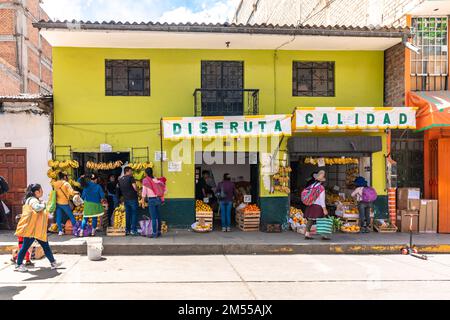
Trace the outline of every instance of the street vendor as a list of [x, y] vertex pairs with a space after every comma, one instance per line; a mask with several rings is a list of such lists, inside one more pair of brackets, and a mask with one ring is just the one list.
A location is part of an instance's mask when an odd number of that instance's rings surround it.
[[211, 177], [210, 172], [206, 170], [202, 172], [202, 177], [200, 177], [196, 185], [196, 190], [195, 188], [196, 196], [196, 200], [201, 200], [202, 202], [205, 198], [209, 198], [208, 204], [214, 208], [217, 201], [210, 183], [209, 182], [211, 181]]

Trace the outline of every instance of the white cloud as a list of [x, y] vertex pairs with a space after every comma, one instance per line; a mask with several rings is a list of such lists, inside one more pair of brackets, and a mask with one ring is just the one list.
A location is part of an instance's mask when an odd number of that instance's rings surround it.
[[232, 19], [239, 0], [230, 0], [226, 1], [219, 1], [209, 6], [206, 5], [206, 3], [202, 3], [202, 11], [194, 11], [190, 8], [182, 6], [170, 11], [164, 12], [158, 21], [165, 22], [183, 23], [190, 22], [196, 22], [200, 23], [203, 22], [208, 23], [227, 22], [231, 22]]
[[201, 3], [198, 10], [193, 9], [194, 5], [190, 6], [188, 1], [184, 1], [185, 5], [173, 8], [171, 1], [151, 0], [45, 0], [42, 6], [52, 20], [73, 20], [110, 21], [112, 20], [117, 21], [146, 22], [150, 21], [173, 22], [205, 22], [207, 23], [231, 21], [239, 0], [206, 0]]
[[79, 0], [44, 0], [42, 7], [51, 19], [55, 20], [59, 19], [60, 20], [68, 19], [66, 20], [79, 20], [83, 19], [83, 8], [87, 1]]

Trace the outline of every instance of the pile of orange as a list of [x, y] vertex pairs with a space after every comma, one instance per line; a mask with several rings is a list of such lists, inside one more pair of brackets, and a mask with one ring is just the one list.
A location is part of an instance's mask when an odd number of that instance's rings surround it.
[[245, 212], [243, 213], [250, 212], [259, 212], [260, 210], [260, 208], [255, 204], [250, 204], [246, 206], [243, 211]]

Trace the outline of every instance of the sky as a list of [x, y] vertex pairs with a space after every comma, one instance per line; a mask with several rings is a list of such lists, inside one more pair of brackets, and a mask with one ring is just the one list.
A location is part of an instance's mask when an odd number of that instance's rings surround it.
[[186, 22], [203, 22], [207, 23], [226, 22], [231, 22], [236, 8], [240, 0], [130, 0], [44, 0], [42, 6], [52, 20], [64, 20], [105, 21], [115, 21], [146, 22], [153, 21], [181, 23]]

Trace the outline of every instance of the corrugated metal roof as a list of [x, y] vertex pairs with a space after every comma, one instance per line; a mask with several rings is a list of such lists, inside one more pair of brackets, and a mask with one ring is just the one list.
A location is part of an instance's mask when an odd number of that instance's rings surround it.
[[66, 20], [62, 21], [58, 20], [42, 20], [32, 25], [41, 29], [100, 30], [133, 31], [155, 31], [178, 32], [199, 32], [222, 33], [245, 33], [268, 34], [310, 35], [325, 36], [348, 36], [371, 37], [399, 37], [410, 36], [410, 28], [379, 26], [371, 26], [359, 27], [338, 25], [334, 26], [300, 25], [289, 25], [255, 24], [249, 25], [230, 23], [185, 23], [137, 22], [105, 21], [101, 22], [81, 21], [74, 20], [70, 21]]

